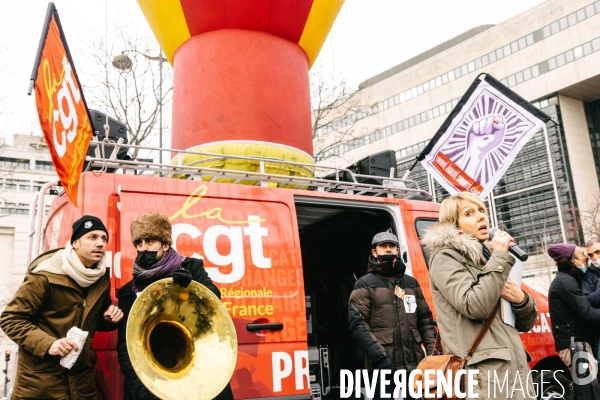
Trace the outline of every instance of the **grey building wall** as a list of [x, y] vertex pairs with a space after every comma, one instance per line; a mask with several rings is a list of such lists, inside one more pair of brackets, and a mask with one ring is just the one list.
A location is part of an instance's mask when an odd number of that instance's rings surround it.
[[[533, 254], [527, 267], [534, 274], [553, 265], [544, 254], [547, 243], [564, 240], [582, 245], [587, 238], [582, 219], [597, 202], [600, 195], [598, 180], [600, 169], [597, 165], [600, 133], [597, 101], [600, 95], [600, 1], [580, 0], [549, 0], [498, 25], [477, 27], [418, 56], [363, 82], [358, 94], [365, 107], [358, 113], [343, 120], [334, 121], [319, 132], [321, 140], [337, 142], [336, 129], [352, 125], [351, 139], [333, 147], [318, 163], [331, 166], [344, 166], [378, 151], [392, 149], [397, 151], [400, 177], [441, 125], [473, 80], [482, 72], [489, 73], [526, 99], [553, 116], [560, 125], [548, 124], [547, 137], [541, 130], [525, 147], [487, 201], [493, 214], [492, 222], [506, 224], [515, 234], [518, 243]], [[433, 193], [439, 202], [446, 194], [419, 165], [410, 176]]]

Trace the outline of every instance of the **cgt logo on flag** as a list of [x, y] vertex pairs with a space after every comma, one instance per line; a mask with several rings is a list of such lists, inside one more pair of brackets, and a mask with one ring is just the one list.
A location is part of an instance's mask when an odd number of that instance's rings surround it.
[[[71, 201], [77, 206], [77, 196], [79, 180], [92, 134], [92, 129], [87, 108], [68, 49], [60, 23], [57, 12], [53, 3], [49, 3], [42, 39], [32, 74], [31, 81], [35, 83], [36, 101], [40, 123], [45, 139], [49, 147], [54, 165], [60, 180]], [[32, 86], [28, 92], [31, 94]]]
[[550, 118], [490, 76], [488, 74], [484, 80], [476, 79], [432, 140], [420, 157], [424, 166], [445, 189], [452, 194], [464, 191], [469, 191], [484, 199], [501, 178], [520, 150], [526, 143]]

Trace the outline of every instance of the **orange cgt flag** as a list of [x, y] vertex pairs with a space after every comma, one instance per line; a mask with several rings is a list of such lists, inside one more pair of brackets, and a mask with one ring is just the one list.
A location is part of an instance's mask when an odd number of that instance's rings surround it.
[[49, 3], [46, 18], [30, 82], [29, 96], [35, 84], [36, 100], [40, 124], [51, 154], [52, 160], [60, 180], [71, 201], [77, 206], [78, 185], [88, 148], [93, 132], [90, 122], [88, 110], [60, 22], [57, 11], [53, 3]]

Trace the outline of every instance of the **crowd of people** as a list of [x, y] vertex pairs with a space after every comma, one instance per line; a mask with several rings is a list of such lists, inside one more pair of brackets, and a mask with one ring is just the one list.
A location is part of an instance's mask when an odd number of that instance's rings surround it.
[[[124, 400], [153, 400], [158, 399], [140, 380], [131, 363], [127, 349], [127, 318], [137, 296], [146, 287], [162, 278], [172, 277], [175, 283], [186, 286], [193, 280], [202, 284], [220, 298], [220, 293], [204, 269], [202, 260], [180, 256], [172, 246], [172, 226], [167, 217], [156, 212], [138, 216], [131, 224], [131, 241], [137, 252], [133, 265], [133, 279], [118, 291], [118, 306], [113, 305], [110, 294], [110, 283], [105, 256], [109, 235], [101, 219], [86, 215], [73, 223], [71, 237], [64, 249], [56, 249], [43, 254], [32, 262], [24, 281], [0, 316], [0, 327], [20, 348], [12, 398], [16, 400], [26, 399], [96, 400], [95, 369], [97, 357], [91, 345], [96, 331], [110, 331], [118, 329], [117, 351], [121, 370], [125, 377]], [[81, 349], [67, 333], [73, 326], [89, 333]], [[72, 352], [79, 352], [76, 362], [69, 369], [61, 366], [61, 359]], [[215, 399], [234, 400], [229, 383]]]
[[[441, 205], [438, 223], [426, 231], [421, 243], [429, 249], [429, 269], [430, 287], [436, 312], [438, 329], [436, 333], [429, 308], [415, 279], [403, 275], [406, 268], [400, 255], [400, 246], [397, 237], [389, 232], [374, 236], [367, 274], [356, 282], [349, 304], [349, 321], [352, 334], [366, 356], [365, 369], [405, 369], [409, 374], [427, 354], [433, 353], [436, 334], [440, 334], [444, 352], [462, 357], [469, 352], [485, 322], [490, 319], [489, 327], [476, 348], [466, 361], [466, 369], [479, 370], [475, 392], [479, 399], [487, 399], [493, 382], [488, 382], [489, 376], [507, 377], [504, 388], [521, 387], [525, 390], [499, 395], [517, 399], [537, 398], [532, 380], [521, 378], [530, 376], [529, 362], [531, 358], [524, 348], [519, 333], [531, 330], [539, 316], [535, 299], [508, 277], [516, 260], [508, 252], [514, 240], [507, 232], [498, 231], [490, 241], [490, 226], [486, 207], [480, 198], [467, 191], [445, 199]], [[600, 323], [600, 238], [591, 238], [584, 247], [561, 243], [548, 245], [548, 254], [557, 264], [558, 273], [549, 290], [549, 303], [555, 347], [566, 368], [571, 371], [574, 352], [578, 343], [588, 354], [585, 375], [593, 377], [592, 385], [564, 389], [573, 390], [578, 399], [599, 399], [596, 358], [599, 350], [599, 332], [592, 327]], [[514, 325], [505, 323], [496, 309], [501, 299], [508, 301], [515, 315]], [[407, 295], [417, 299], [414, 315], [407, 312]]]
[[[442, 201], [438, 223], [426, 231], [421, 243], [430, 250], [429, 267], [430, 287], [437, 316], [435, 323], [418, 281], [407, 273], [398, 237], [391, 232], [381, 232], [373, 237], [366, 275], [357, 280], [349, 299], [348, 312], [350, 332], [365, 355], [365, 368], [369, 370], [414, 370], [425, 356], [434, 352], [436, 336], [440, 334], [443, 351], [457, 355], [467, 354], [486, 320], [490, 319], [489, 328], [466, 364], [466, 368], [479, 370], [476, 395], [487, 399], [488, 371], [508, 377], [508, 387], [513, 386], [516, 378], [529, 376], [529, 358], [518, 333], [532, 330], [538, 315], [535, 299], [508, 277], [515, 260], [508, 252], [514, 240], [508, 232], [498, 231], [490, 241], [490, 228], [486, 206], [477, 196], [463, 191]], [[73, 224], [71, 237], [65, 248], [49, 251], [34, 260], [24, 281], [0, 317], [0, 328], [20, 347], [13, 398], [96, 399], [94, 372], [97, 357], [91, 345], [95, 332], [118, 329], [117, 354], [125, 378], [124, 399], [133, 400], [157, 399], [140, 381], [131, 363], [127, 348], [127, 318], [136, 298], [147, 286], [160, 279], [170, 277], [183, 286], [193, 280], [202, 284], [220, 298], [220, 293], [204, 269], [202, 260], [182, 256], [172, 247], [171, 224], [167, 217], [156, 212], [138, 216], [131, 224], [131, 240], [138, 253], [133, 265], [133, 278], [118, 291], [118, 307], [112, 304], [105, 255], [109, 234], [102, 221], [94, 216], [84, 216]], [[572, 369], [574, 343], [579, 343], [588, 354], [591, 377], [596, 378], [600, 334], [589, 326], [600, 324], [600, 237], [588, 241], [584, 247], [564, 243], [550, 244], [546, 252], [556, 263], [558, 272], [549, 289], [549, 305], [556, 350], [567, 368]], [[513, 325], [505, 323], [497, 310], [501, 298], [509, 303], [516, 317]], [[83, 344], [68, 338], [68, 330], [77, 327], [89, 333]], [[70, 369], [61, 367], [60, 360], [71, 352], [80, 352], [76, 362]], [[535, 393], [531, 380], [526, 380], [527, 390], [516, 392], [517, 399], [525, 399], [528, 393]], [[227, 385], [217, 399], [233, 399], [231, 388]]]

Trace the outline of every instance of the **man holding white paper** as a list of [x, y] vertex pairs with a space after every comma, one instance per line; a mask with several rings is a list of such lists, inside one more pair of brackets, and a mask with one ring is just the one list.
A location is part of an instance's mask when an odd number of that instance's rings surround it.
[[[95, 368], [97, 357], [90, 345], [96, 331], [108, 331], [116, 329], [118, 323], [123, 317], [122, 311], [111, 304], [110, 285], [105, 259], [105, 252], [108, 239], [108, 231], [100, 219], [86, 215], [73, 223], [71, 239], [64, 248], [44, 253], [31, 263], [28, 275], [0, 317], [0, 327], [19, 347], [19, 356], [14, 386], [13, 399], [96, 399]], [[83, 346], [78, 346], [66, 333], [74, 327], [87, 333]], [[72, 352], [79, 352], [78, 357], [69, 370], [61, 366], [60, 360]]]

